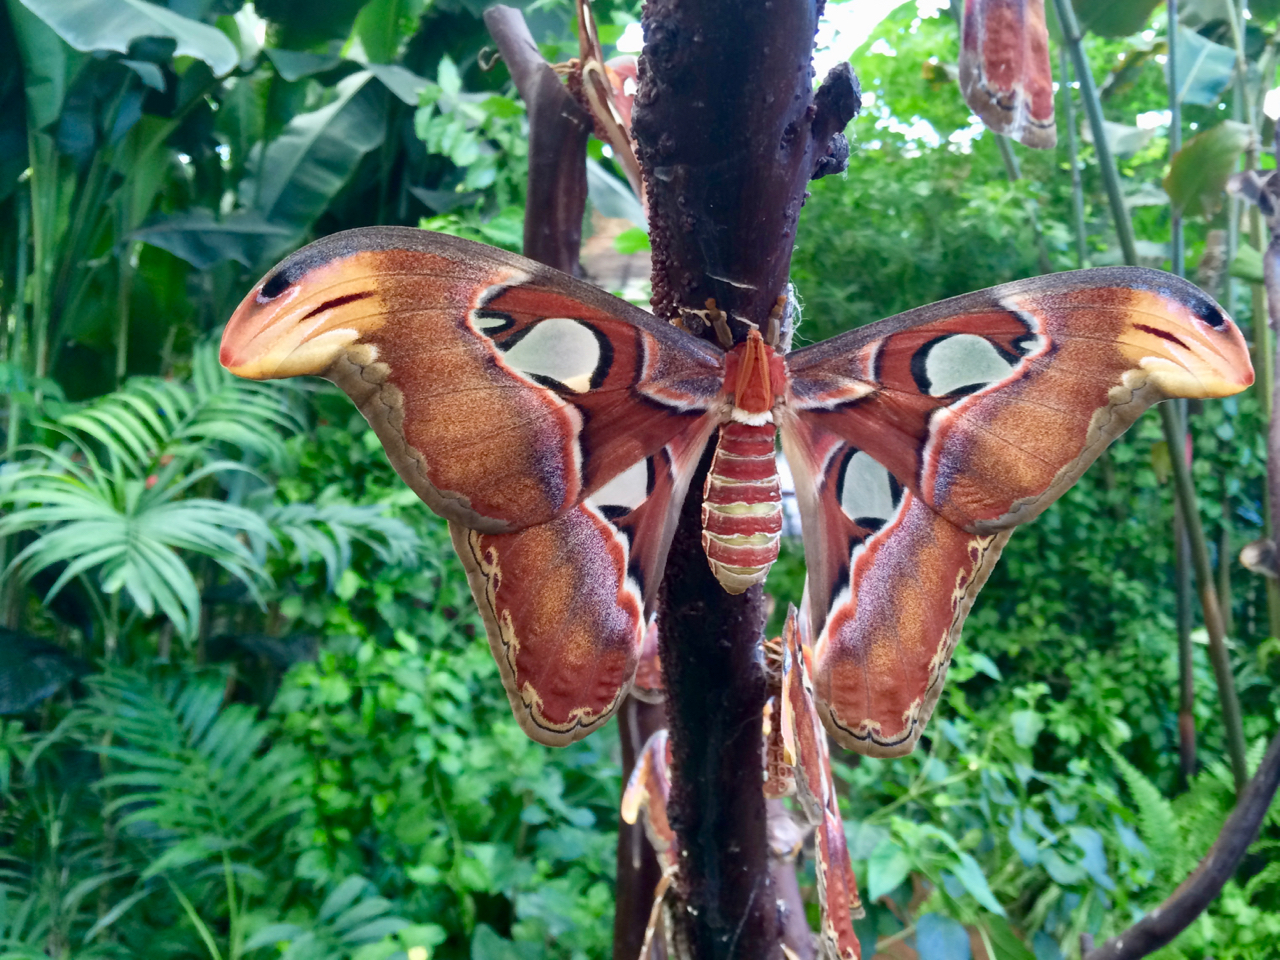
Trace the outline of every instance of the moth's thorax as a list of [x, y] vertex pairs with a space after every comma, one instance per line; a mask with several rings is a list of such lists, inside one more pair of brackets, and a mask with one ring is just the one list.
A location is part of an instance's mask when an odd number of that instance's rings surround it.
[[725, 391], [734, 398], [730, 416], [736, 422], [756, 426], [772, 422], [772, 411], [776, 398], [784, 394], [787, 376], [783, 357], [766, 343], [758, 330], [751, 330], [747, 340], [734, 348], [726, 357], [725, 378]]

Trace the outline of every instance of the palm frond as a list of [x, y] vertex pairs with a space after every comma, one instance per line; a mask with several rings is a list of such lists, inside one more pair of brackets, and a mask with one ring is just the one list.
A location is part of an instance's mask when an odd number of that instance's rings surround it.
[[196, 348], [190, 383], [150, 377], [135, 377], [115, 392], [56, 414], [47, 425], [63, 433], [90, 439], [106, 452], [113, 464], [135, 478], [145, 478], [170, 459], [195, 457], [221, 443], [280, 466], [284, 458], [284, 438], [305, 428], [294, 389], [275, 384], [257, 383], [236, 378], [221, 368], [213, 344], [207, 342]]
[[311, 921], [304, 923], [276, 923], [261, 928], [245, 943], [246, 952], [270, 946], [281, 950], [280, 960], [333, 960], [350, 957], [359, 947], [380, 941], [407, 926], [407, 921], [391, 914], [391, 903], [378, 895], [369, 880], [352, 875], [340, 882], [328, 895]]
[[140, 675], [121, 670], [87, 680], [93, 692], [82, 709], [91, 747], [112, 759], [112, 772], [97, 785], [112, 796], [103, 809], [151, 849], [151, 862], [143, 877], [184, 869], [229, 855], [241, 867], [248, 870], [272, 849], [271, 832], [309, 802], [304, 791], [297, 788], [306, 770], [300, 754], [293, 747], [267, 744], [268, 725], [258, 719], [252, 708], [240, 704], [222, 705], [225, 677], [178, 678], [157, 686]]
[[292, 544], [302, 565], [310, 563], [313, 555], [318, 556], [325, 565], [329, 589], [333, 589], [344, 571], [350, 566], [353, 543], [360, 542], [371, 548], [381, 561], [391, 564], [406, 564], [416, 557], [420, 544], [418, 536], [407, 524], [386, 514], [385, 508], [379, 505], [354, 505], [343, 503], [310, 504], [294, 503], [285, 505], [267, 504], [260, 508], [260, 515], [282, 543]]
[[[0, 537], [36, 530], [40, 535], [14, 557], [5, 572], [26, 580], [55, 565], [65, 565], [44, 598], [49, 601], [71, 580], [96, 569], [100, 588], [108, 595], [125, 591], [142, 616], [162, 612], [186, 640], [193, 637], [200, 621], [200, 593], [195, 578], [180, 552], [206, 556], [248, 587], [256, 599], [258, 585], [267, 578], [262, 565], [242, 539], [260, 543], [274, 538], [261, 516], [246, 508], [207, 498], [175, 499], [192, 485], [192, 476], [181, 477], [177, 470], [165, 470], [150, 487], [135, 477], [92, 480], [84, 475], [92, 468], [65, 458], [48, 458], [70, 469], [56, 470], [36, 462], [23, 464], [0, 475], [0, 506], [10, 511], [0, 519]], [[208, 464], [193, 475], [196, 479], [214, 471], [243, 469], [237, 464], [224, 461]]]

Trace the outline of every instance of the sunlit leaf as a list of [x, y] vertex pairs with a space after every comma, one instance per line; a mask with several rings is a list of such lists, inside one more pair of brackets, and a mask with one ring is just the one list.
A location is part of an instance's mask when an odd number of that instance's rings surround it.
[[1227, 181], [1235, 171], [1240, 154], [1248, 147], [1254, 134], [1249, 125], [1227, 120], [1190, 138], [1173, 158], [1169, 173], [1164, 180], [1164, 186], [1175, 208], [1188, 217], [1211, 217], [1221, 205]]
[[1194, 105], [1212, 105], [1235, 76], [1236, 55], [1233, 49], [1214, 42], [1186, 27], [1178, 26], [1176, 54], [1178, 77], [1170, 82], [1182, 103]]
[[164, 37], [176, 41], [175, 55], [192, 57], [207, 62], [217, 76], [224, 76], [239, 64], [239, 53], [228, 37], [217, 29], [145, 0], [19, 0], [53, 29], [73, 48], [86, 52], [104, 50], [128, 53], [133, 42], [145, 37]]

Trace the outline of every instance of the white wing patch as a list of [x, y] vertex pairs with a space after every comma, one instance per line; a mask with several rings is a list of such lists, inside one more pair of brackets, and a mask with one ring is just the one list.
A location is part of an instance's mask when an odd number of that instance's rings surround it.
[[612, 507], [620, 508], [629, 512], [639, 507], [649, 497], [651, 473], [649, 459], [643, 459], [609, 481], [592, 495], [589, 499], [591, 503], [601, 509]]
[[839, 501], [842, 509], [849, 518], [861, 526], [877, 530], [895, 515], [902, 498], [902, 489], [892, 478], [886, 468], [865, 452], [856, 451], [847, 460], [840, 477]]
[[602, 361], [601, 346], [596, 334], [591, 328], [577, 320], [566, 318], [550, 318], [541, 321], [531, 328], [504, 352], [505, 362], [527, 376], [550, 379], [575, 392], [581, 393], [589, 390]]
[[958, 334], [935, 341], [924, 348], [927, 352], [923, 363], [928, 395], [935, 397], [947, 396], [968, 387], [967, 393], [1007, 378], [1013, 366], [990, 341], [983, 337], [971, 334]]

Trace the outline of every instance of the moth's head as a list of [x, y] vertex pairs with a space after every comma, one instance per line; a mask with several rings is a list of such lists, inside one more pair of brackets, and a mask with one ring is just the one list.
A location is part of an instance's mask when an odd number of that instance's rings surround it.
[[1192, 284], [1169, 275], [1160, 275], [1160, 283], [1135, 288], [1130, 306], [1130, 326], [1124, 338], [1125, 348], [1152, 382], [1168, 397], [1201, 398], [1220, 398], [1238, 393], [1253, 383], [1254, 375], [1247, 344], [1239, 330], [1222, 308]]
[[378, 251], [336, 252], [328, 245], [313, 244], [291, 255], [259, 281], [234, 312], [225, 329], [219, 359], [229, 371], [239, 376], [257, 380], [323, 374], [346, 350], [351, 343], [380, 326], [384, 320], [375, 274], [367, 260], [378, 255]]

